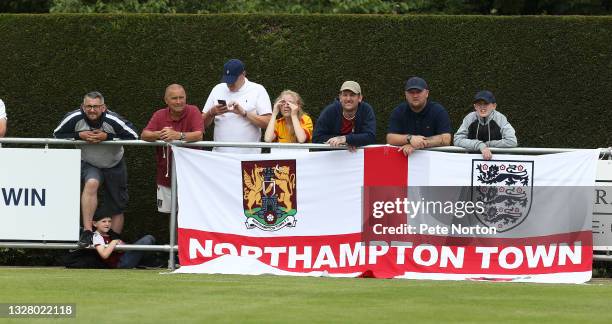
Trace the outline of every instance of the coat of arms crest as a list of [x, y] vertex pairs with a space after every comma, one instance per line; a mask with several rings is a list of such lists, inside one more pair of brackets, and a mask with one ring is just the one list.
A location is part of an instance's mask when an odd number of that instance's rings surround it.
[[297, 208], [296, 165], [295, 160], [262, 160], [258, 161], [242, 161], [243, 207], [244, 213], [247, 218], [245, 223], [248, 229], [258, 228], [267, 231], [276, 231], [284, 227], [296, 227], [296, 221]]
[[483, 213], [475, 213], [476, 218], [484, 225], [496, 228], [497, 232], [504, 232], [516, 227], [524, 221], [530, 212], [533, 194], [533, 177], [534, 161], [500, 161], [472, 160], [472, 201], [484, 203], [485, 208]]

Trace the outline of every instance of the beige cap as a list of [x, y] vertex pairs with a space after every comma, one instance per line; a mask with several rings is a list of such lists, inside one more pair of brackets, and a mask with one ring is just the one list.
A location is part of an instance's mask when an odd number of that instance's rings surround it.
[[345, 81], [342, 85], [340, 91], [349, 90], [356, 94], [361, 94], [361, 90], [360, 86], [357, 82], [353, 81]]

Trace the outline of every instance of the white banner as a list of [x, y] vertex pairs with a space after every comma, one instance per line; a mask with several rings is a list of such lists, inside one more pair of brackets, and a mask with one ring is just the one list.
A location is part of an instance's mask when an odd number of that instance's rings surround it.
[[[450, 155], [446, 153], [434, 152], [414, 155], [410, 160], [409, 179], [409, 186], [420, 188], [425, 187], [436, 194], [425, 195], [431, 200], [432, 195], [442, 196], [435, 200], [442, 200], [445, 194], [448, 200], [457, 200], [459, 196], [464, 200], [481, 196], [468, 188], [491, 186], [495, 191], [499, 189], [508, 191], [505, 197], [509, 197], [513, 187], [518, 188], [523, 193], [514, 192], [514, 197], [523, 194], [523, 201], [516, 199], [512, 205], [507, 199], [495, 207], [513, 211], [491, 215], [480, 214], [473, 217], [437, 219], [439, 224], [446, 224], [450, 221], [469, 226], [477, 224], [495, 227], [497, 231], [494, 237], [515, 238], [558, 234], [573, 231], [590, 231], [592, 226], [591, 216], [592, 210], [592, 199], [597, 162], [599, 154], [598, 150], [585, 150], [565, 153], [534, 156], [508, 155], [496, 155], [494, 160], [484, 161], [479, 154], [459, 155]], [[465, 192], [457, 193], [456, 188], [461, 188]], [[433, 219], [427, 218], [424, 222], [431, 223]], [[435, 188], [444, 186], [443, 191]], [[581, 203], [570, 203], [577, 200]], [[486, 212], [490, 212], [489, 205]]]
[[597, 171], [593, 215], [593, 232], [594, 250], [601, 251], [612, 251], [612, 160], [599, 160], [597, 166]]
[[[216, 273], [348, 276], [366, 276], [392, 278], [447, 279], [537, 282], [585, 282], [591, 278], [592, 246], [591, 224], [592, 196], [598, 152], [594, 150], [539, 156], [498, 156], [492, 161], [483, 161], [479, 155], [417, 151], [407, 159], [393, 147], [376, 147], [350, 152], [320, 152], [305, 154], [284, 153], [265, 155], [220, 154], [177, 147], [175, 151], [179, 199], [179, 255], [182, 273]], [[414, 218], [406, 211], [409, 199], [425, 202], [429, 190], [439, 202], [462, 202], [451, 207], [464, 209], [469, 202], [479, 202], [484, 209], [459, 215], [445, 210], [446, 220], [434, 213], [420, 211]], [[453, 232], [456, 226], [469, 229], [486, 228], [491, 231], [480, 233]], [[378, 236], [383, 227], [386, 232]]]
[[0, 240], [78, 241], [80, 188], [80, 149], [34, 149], [0, 148]]

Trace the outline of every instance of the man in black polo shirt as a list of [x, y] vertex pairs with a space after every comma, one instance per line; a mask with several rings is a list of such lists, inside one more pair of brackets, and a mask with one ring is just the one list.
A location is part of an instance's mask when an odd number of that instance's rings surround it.
[[450, 119], [447, 111], [442, 105], [434, 101], [428, 100], [429, 94], [429, 89], [425, 80], [418, 77], [412, 77], [406, 81], [405, 88], [405, 93], [406, 101], [395, 108], [391, 114], [388, 129], [388, 133], [386, 139], [388, 144], [392, 145], [401, 146], [401, 149], [406, 156], [410, 155], [414, 150], [430, 147], [447, 146], [451, 144], [451, 132]]

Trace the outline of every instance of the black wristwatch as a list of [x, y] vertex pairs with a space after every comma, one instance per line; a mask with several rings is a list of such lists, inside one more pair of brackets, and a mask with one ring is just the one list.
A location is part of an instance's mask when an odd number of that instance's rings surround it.
[[413, 135], [408, 134], [406, 137], [407, 144], [410, 144], [412, 136]]
[[181, 131], [180, 136], [180, 140], [183, 141], [184, 141], [186, 137], [183, 131], [182, 133]]

